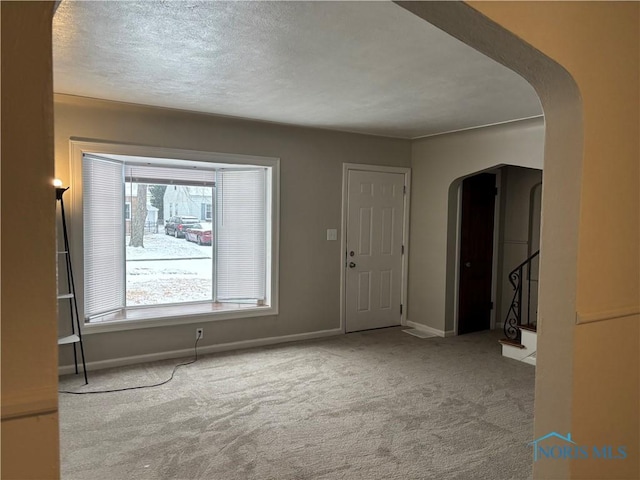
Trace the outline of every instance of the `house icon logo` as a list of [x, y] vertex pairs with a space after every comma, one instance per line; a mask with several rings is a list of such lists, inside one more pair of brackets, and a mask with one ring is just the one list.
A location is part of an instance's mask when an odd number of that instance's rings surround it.
[[564, 436], [554, 431], [549, 433], [534, 440], [527, 445], [532, 445], [534, 449], [534, 461], [538, 461], [538, 453], [540, 449], [538, 445], [539, 443], [544, 441], [550, 438], [556, 438], [571, 445], [576, 445], [576, 443], [571, 439], [571, 435], [570, 431], [566, 436]]
[[569, 432], [566, 436], [554, 431], [538, 438], [527, 444], [534, 447], [534, 462], [543, 459], [555, 460], [582, 459], [623, 460], [627, 458], [627, 447], [623, 445], [600, 444], [590, 445], [578, 445], [572, 438]]

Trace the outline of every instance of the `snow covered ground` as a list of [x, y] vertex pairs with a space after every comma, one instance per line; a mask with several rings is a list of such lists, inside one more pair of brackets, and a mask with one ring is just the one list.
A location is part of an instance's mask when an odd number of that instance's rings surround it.
[[212, 300], [212, 273], [213, 251], [211, 246], [202, 246], [160, 233], [155, 234], [145, 233], [144, 240], [144, 247], [128, 247], [129, 237], [126, 238], [126, 246], [127, 266], [126, 270], [127, 296], [127, 306], [153, 305], [208, 300]]
[[199, 246], [182, 238], [177, 239], [172, 236], [168, 236], [163, 233], [144, 233], [144, 248], [140, 247], [129, 247], [129, 236], [125, 239], [127, 247], [126, 248], [127, 261], [134, 260], [191, 258], [196, 257], [207, 257], [211, 258], [213, 251], [211, 246]]

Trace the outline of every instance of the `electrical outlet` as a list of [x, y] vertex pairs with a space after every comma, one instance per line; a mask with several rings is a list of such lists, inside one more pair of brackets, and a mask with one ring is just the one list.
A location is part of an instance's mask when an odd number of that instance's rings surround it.
[[197, 328], [196, 331], [196, 340], [201, 339], [203, 339], [203, 328]]

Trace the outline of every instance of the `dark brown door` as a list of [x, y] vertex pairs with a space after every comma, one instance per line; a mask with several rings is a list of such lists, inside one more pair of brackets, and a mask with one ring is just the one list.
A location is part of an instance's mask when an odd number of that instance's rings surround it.
[[460, 258], [458, 325], [458, 334], [462, 334], [489, 329], [492, 304], [491, 294], [492, 280], [492, 267], [494, 228], [494, 208], [496, 191], [494, 174], [483, 173], [463, 180]]

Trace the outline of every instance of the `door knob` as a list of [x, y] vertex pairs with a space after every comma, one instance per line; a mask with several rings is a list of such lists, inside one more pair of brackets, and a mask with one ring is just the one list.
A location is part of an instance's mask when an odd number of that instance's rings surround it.
[[353, 262], [350, 262], [349, 264], [349, 268], [355, 268], [356, 266], [357, 265]]
[[471, 262], [466, 262], [465, 265], [465, 267], [470, 268], [471, 266]]

